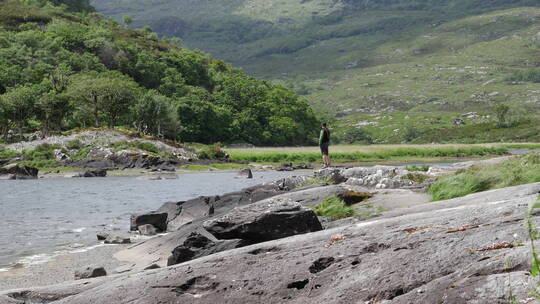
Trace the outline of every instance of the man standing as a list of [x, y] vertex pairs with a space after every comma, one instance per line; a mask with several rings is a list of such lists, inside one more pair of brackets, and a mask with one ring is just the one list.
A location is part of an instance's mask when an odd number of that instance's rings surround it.
[[323, 159], [324, 167], [328, 167], [331, 165], [331, 161], [329, 155], [330, 132], [328, 128], [326, 123], [321, 124], [321, 128], [319, 140], [319, 144], [321, 151]]

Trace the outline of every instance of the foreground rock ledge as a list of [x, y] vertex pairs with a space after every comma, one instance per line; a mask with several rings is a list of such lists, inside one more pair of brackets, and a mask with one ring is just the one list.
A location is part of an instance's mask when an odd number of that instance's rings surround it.
[[438, 303], [508, 303], [510, 293], [520, 300], [530, 299], [529, 292], [535, 286], [530, 274], [530, 251], [527, 245], [527, 233], [523, 225], [528, 206], [536, 202], [540, 188], [539, 183], [474, 194], [460, 199], [421, 205], [389, 213], [376, 219], [327, 230], [295, 236], [222, 252], [166, 268], [60, 284], [55, 286], [5, 292], [0, 298], [0, 303], [189, 303]]

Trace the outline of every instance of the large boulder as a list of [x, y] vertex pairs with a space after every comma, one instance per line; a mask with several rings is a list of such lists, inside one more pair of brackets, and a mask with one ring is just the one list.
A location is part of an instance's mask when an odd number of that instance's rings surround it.
[[28, 166], [19, 164], [11, 164], [0, 168], [0, 179], [9, 180], [16, 180], [33, 179], [37, 179], [39, 169]]
[[81, 177], [106, 177], [107, 173], [107, 170], [103, 169], [98, 169], [94, 170], [88, 170], [81, 174]]
[[214, 213], [214, 202], [220, 197], [212, 197], [202, 196], [191, 200], [174, 203], [166, 203], [156, 211], [159, 212], [166, 212], [168, 215], [168, 230], [173, 231], [178, 229], [181, 227], [198, 219], [206, 218]]
[[163, 232], [167, 230], [167, 218], [168, 214], [159, 212], [152, 212], [148, 213], [140, 214], [136, 215], [132, 215], [131, 218], [130, 231], [137, 231], [139, 226], [148, 224], [152, 225], [156, 228], [158, 232]]
[[219, 240], [212, 236], [211, 234], [197, 231], [190, 234], [181, 245], [175, 248], [168, 260], [168, 266], [177, 264], [212, 254], [223, 251], [242, 247], [248, 244], [242, 240]]
[[239, 171], [237, 176], [243, 178], [252, 179], [253, 177], [253, 175], [251, 169], [247, 168], [244, 168]]
[[258, 203], [236, 208], [230, 212], [218, 218], [207, 221], [203, 224], [204, 228], [219, 239], [243, 239], [253, 244], [282, 238], [300, 234], [322, 230], [322, 226], [313, 211], [301, 206], [299, 203], [287, 200], [266, 200]]
[[106, 276], [107, 274], [106, 270], [102, 267], [86, 267], [85, 269], [79, 270], [75, 272], [75, 278], [76, 280], [83, 279], [95, 278], [97, 277]]

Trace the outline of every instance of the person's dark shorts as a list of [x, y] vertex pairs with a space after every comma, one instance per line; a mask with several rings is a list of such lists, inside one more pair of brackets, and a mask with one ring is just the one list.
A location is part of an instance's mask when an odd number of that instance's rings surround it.
[[329, 153], [329, 142], [324, 142], [326, 143], [321, 143], [320, 145], [321, 153], [324, 155], [328, 155]]

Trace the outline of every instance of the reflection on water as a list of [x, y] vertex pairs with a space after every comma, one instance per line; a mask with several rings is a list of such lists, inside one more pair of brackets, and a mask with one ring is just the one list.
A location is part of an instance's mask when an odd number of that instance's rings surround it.
[[185, 200], [202, 195], [215, 195], [238, 190], [256, 184], [281, 178], [293, 174], [289, 172], [254, 172], [254, 179], [237, 179], [235, 173], [199, 173], [179, 175], [179, 179], [154, 181], [140, 180], [133, 177], [117, 177], [76, 179], [45, 179], [25, 181], [0, 181], [0, 268], [19, 263], [34, 263], [43, 262], [50, 258], [50, 254], [60, 251], [69, 252], [97, 244], [96, 232], [106, 229], [124, 231], [128, 231], [130, 214], [157, 209], [165, 202]]

